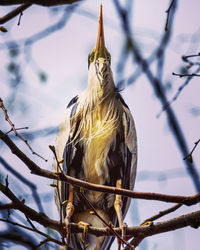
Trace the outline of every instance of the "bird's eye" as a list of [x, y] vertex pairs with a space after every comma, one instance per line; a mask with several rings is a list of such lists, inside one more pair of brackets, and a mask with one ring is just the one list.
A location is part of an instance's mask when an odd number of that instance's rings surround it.
[[111, 57], [109, 53], [107, 56], [107, 60], [110, 64], [111, 62]]
[[91, 55], [89, 58], [90, 62], [93, 62], [94, 60], [94, 56]]

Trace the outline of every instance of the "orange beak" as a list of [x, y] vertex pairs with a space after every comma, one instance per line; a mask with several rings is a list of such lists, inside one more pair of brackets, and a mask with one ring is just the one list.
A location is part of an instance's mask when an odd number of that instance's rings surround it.
[[105, 44], [104, 37], [103, 22], [102, 9], [102, 5], [101, 3], [100, 8], [99, 22], [98, 31], [97, 39], [96, 43], [95, 52], [96, 59], [99, 58], [105, 58]]

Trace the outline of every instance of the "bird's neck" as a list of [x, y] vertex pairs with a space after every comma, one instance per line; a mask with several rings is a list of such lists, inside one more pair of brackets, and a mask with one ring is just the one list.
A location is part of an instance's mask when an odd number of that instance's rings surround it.
[[115, 98], [116, 94], [116, 89], [114, 83], [112, 71], [108, 62], [104, 60], [106, 59], [99, 58], [97, 62], [92, 64], [89, 69], [88, 78], [88, 87], [85, 93], [91, 97], [92, 97], [94, 102], [100, 104], [98, 103], [102, 103], [105, 99]]

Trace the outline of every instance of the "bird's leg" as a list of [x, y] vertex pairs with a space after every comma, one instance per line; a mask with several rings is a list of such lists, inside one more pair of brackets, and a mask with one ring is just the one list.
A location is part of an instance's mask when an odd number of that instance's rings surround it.
[[[114, 201], [114, 206], [117, 216], [119, 224], [120, 229], [121, 227], [122, 233], [122, 237], [124, 240], [125, 236], [126, 224], [123, 223], [122, 208], [123, 205], [122, 200], [122, 196], [120, 195], [116, 195], [115, 202]], [[122, 181], [120, 178], [118, 181], [117, 179], [116, 186], [117, 188], [121, 188], [122, 186]], [[118, 250], [120, 250], [121, 246], [121, 243], [119, 239], [118, 241]]]
[[73, 194], [74, 190], [73, 186], [69, 184], [69, 195], [67, 204], [66, 209], [65, 226], [66, 224], [66, 238], [67, 246], [69, 245], [70, 235], [70, 225], [69, 227], [70, 220], [72, 216], [74, 211], [73, 198]]

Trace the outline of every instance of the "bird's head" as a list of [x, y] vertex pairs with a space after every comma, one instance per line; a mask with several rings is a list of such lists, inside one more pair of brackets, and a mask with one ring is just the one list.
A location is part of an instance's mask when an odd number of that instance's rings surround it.
[[100, 58], [102, 58], [108, 62], [110, 65], [111, 60], [111, 56], [107, 49], [106, 50], [104, 36], [103, 20], [102, 9], [102, 5], [100, 5], [100, 9], [99, 22], [97, 38], [96, 45], [94, 49], [91, 52], [88, 57], [88, 66], [96, 61]]
[[108, 81], [109, 82], [113, 85], [113, 79], [112, 72], [110, 67], [111, 63], [111, 56], [107, 49], [105, 45], [104, 32], [103, 24], [102, 5], [100, 5], [100, 10], [99, 21], [97, 38], [96, 45], [89, 55], [88, 58], [89, 78], [89, 85], [91, 82], [91, 84], [96, 82], [100, 83], [100, 86], [102, 90]]

